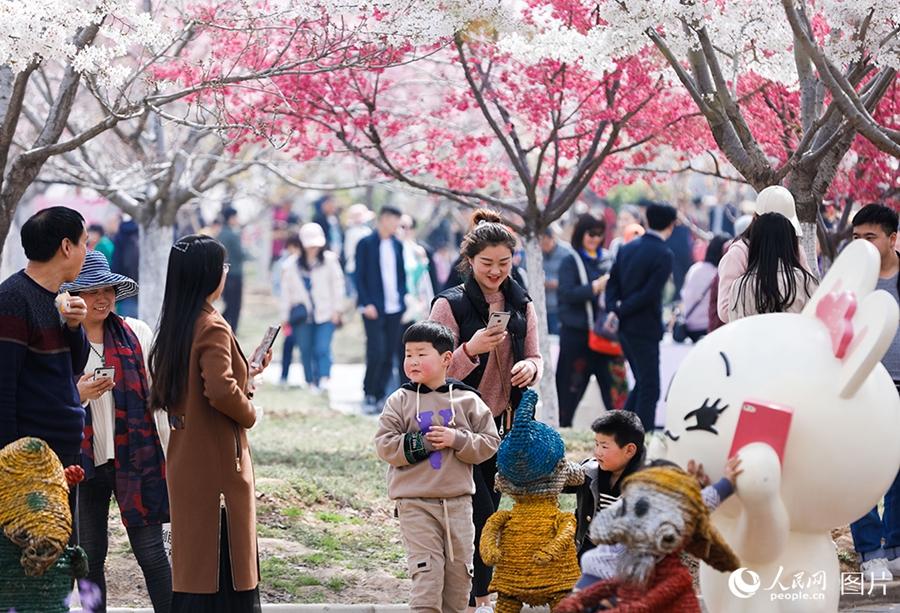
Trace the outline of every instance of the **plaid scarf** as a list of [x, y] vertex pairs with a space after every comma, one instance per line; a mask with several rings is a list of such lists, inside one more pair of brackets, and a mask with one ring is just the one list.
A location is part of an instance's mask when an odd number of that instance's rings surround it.
[[[165, 461], [154, 418], [146, 402], [149, 394], [143, 350], [135, 334], [121, 317], [111, 312], [104, 322], [104, 365], [115, 368], [115, 385], [112, 391], [114, 403], [115, 422], [114, 427], [116, 497], [125, 527], [162, 524], [169, 521], [169, 506], [165, 475]], [[87, 410], [82, 448], [82, 455], [86, 479], [94, 476], [92, 413]]]

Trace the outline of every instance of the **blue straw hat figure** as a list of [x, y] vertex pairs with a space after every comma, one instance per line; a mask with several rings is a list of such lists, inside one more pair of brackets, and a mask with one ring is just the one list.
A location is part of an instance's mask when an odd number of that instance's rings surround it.
[[549, 426], [533, 419], [538, 396], [532, 389], [524, 393], [517, 410], [512, 428], [500, 444], [497, 455], [498, 473], [496, 480], [496, 488], [514, 500], [512, 510], [501, 510], [492, 515], [485, 524], [479, 544], [482, 560], [495, 567], [489, 590], [498, 593], [496, 613], [520, 613], [523, 603], [533, 607], [549, 605], [552, 612], [558, 602], [571, 591], [580, 575], [574, 537], [577, 524], [575, 515], [561, 512], [557, 497], [566, 486], [582, 484], [585, 478], [582, 467], [565, 459], [565, 446], [559, 434]]
[[534, 419], [535, 411], [538, 397], [536, 391], [528, 389], [524, 394], [515, 415], [513, 426], [498, 448], [497, 458], [498, 470], [508, 480], [515, 485], [521, 487], [544, 478], [551, 474], [565, 454], [565, 445], [559, 434], [551, 427]]

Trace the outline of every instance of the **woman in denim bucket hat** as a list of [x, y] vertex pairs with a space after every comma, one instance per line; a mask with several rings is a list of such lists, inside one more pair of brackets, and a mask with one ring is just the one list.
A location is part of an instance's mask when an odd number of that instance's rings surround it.
[[[89, 251], [77, 280], [61, 287], [61, 291], [79, 295], [86, 302], [87, 314], [83, 323], [90, 345], [90, 354], [84, 373], [76, 383], [86, 412], [81, 461], [86, 479], [78, 486], [77, 531], [79, 542], [88, 555], [89, 569], [88, 580], [99, 586], [103, 598], [97, 611], [106, 611], [106, 587], [104, 566], [108, 545], [108, 519], [110, 495], [116, 497], [133, 552], [142, 569], [154, 609], [157, 613], [169, 611], [172, 595], [171, 569], [163, 545], [162, 524], [169, 521], [169, 505], [165, 477], [165, 462], [162, 439], [167, 441], [168, 429], [159, 427], [147, 402], [149, 390], [144, 354], [150, 349], [153, 333], [147, 324], [135, 319], [119, 317], [114, 311], [116, 301], [137, 295], [139, 287], [132, 279], [111, 272], [106, 258], [99, 251]], [[95, 376], [95, 369], [103, 369], [110, 377]]]

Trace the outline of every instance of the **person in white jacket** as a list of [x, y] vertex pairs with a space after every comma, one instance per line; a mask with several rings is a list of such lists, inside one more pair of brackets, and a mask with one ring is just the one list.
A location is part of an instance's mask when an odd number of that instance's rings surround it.
[[[322, 227], [312, 222], [301, 226], [299, 233], [301, 248], [298, 253], [287, 258], [281, 268], [281, 293], [279, 297], [279, 315], [286, 339], [292, 335], [300, 349], [305, 378], [309, 389], [313, 393], [318, 393], [327, 386], [332, 362], [331, 342], [335, 329], [340, 324], [345, 292], [344, 277], [338, 255], [325, 248], [326, 240]], [[307, 316], [304, 321], [291, 321], [291, 314], [297, 304], [305, 304]]]

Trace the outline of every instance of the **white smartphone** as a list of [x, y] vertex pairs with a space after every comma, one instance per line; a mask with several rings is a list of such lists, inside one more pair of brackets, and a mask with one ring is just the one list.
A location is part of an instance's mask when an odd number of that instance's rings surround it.
[[492, 329], [498, 326], [505, 330], [508, 324], [511, 314], [510, 312], [492, 312], [490, 315], [487, 326], [488, 329]]
[[258, 349], [251, 358], [250, 363], [252, 367], [256, 368], [260, 366], [265, 356], [273, 344], [281, 328], [280, 324], [271, 324], [268, 328]]
[[110, 379], [114, 379], [115, 375], [115, 368], [111, 366], [109, 367], [102, 367], [94, 369], [94, 377], [93, 377], [95, 381], [102, 378]]

